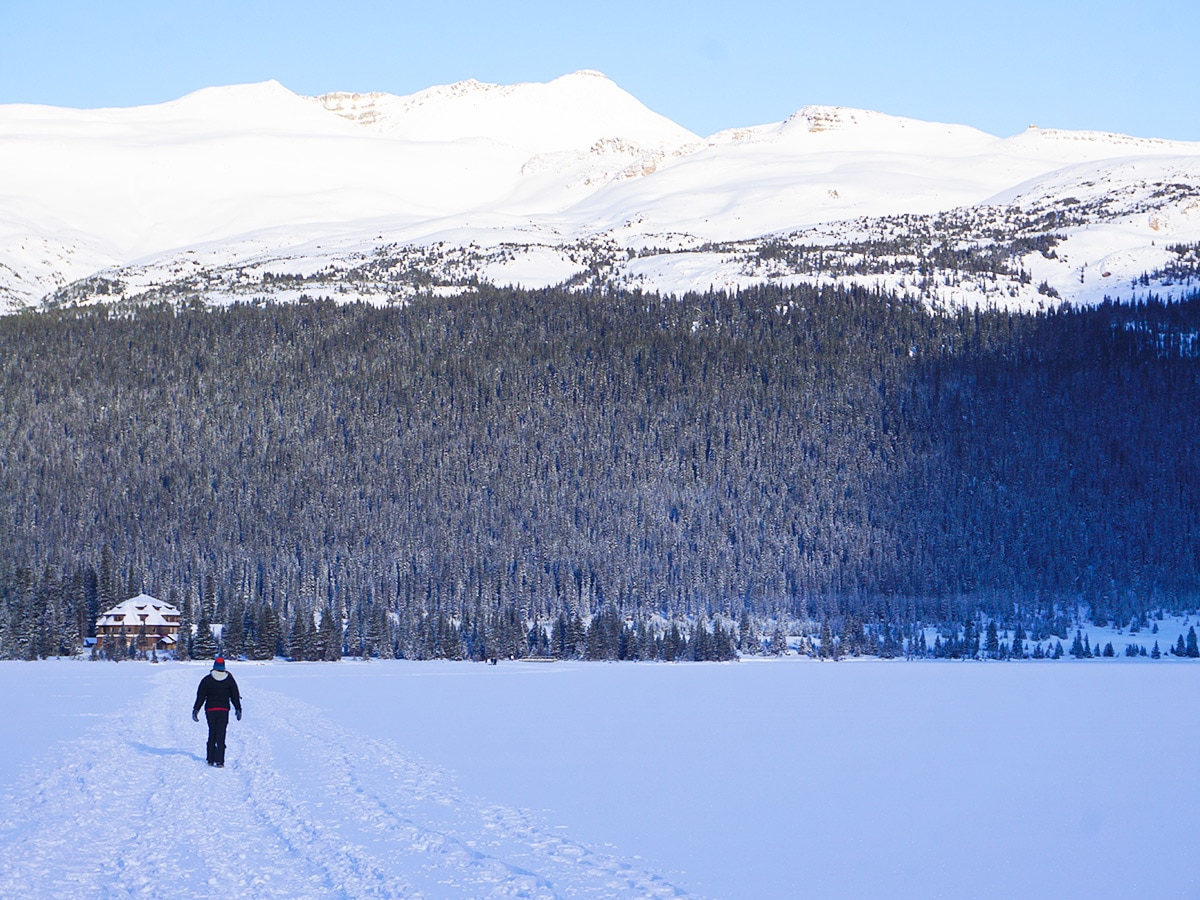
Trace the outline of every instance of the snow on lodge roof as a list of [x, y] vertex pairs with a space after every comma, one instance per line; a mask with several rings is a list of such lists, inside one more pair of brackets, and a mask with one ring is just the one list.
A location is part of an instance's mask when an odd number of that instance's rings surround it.
[[174, 626], [178, 628], [180, 612], [177, 608], [146, 594], [140, 594], [118, 604], [100, 615], [97, 620], [97, 629], [104, 627], [120, 628], [123, 624], [130, 635], [144, 624], [149, 629], [165, 626]]

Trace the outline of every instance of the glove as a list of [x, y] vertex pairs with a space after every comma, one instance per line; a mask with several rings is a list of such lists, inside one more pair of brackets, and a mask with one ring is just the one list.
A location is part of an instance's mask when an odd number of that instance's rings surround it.
[[236, 720], [240, 721], [242, 717], [242, 711], [241, 709], [237, 709], [236, 708], [235, 713]]
[[192, 716], [193, 721], [197, 721], [198, 723], [198, 711], [194, 710], [193, 709]]

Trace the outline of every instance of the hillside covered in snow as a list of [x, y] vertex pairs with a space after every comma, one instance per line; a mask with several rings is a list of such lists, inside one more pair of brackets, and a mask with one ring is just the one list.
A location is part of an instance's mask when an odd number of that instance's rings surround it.
[[920, 299], [934, 307], [987, 304], [1027, 309], [1138, 296], [1188, 294], [1200, 264], [1200, 144], [1035, 128], [1004, 139], [969, 128], [833, 107], [804, 107], [782, 122], [697, 136], [650, 110], [600, 73], [580, 71], [544, 84], [494, 85], [468, 81], [407, 95], [334, 93], [302, 98], [276, 82], [207, 89], [161, 105], [123, 109], [77, 110], [21, 105], [0, 106], [0, 309], [106, 302], [214, 303], [327, 296], [386, 304], [429, 290], [457, 292], [480, 284], [633, 288], [671, 293], [762, 284], [860, 284]]

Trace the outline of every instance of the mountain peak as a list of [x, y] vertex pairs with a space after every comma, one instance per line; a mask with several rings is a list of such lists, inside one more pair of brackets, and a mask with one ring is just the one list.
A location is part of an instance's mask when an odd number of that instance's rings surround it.
[[673, 148], [698, 139], [692, 133], [650, 110], [599, 71], [580, 70], [544, 83], [535, 82], [501, 85], [470, 79], [429, 88], [410, 95], [330, 93], [310, 99], [337, 115], [399, 139], [428, 142], [445, 142], [485, 139], [539, 153], [586, 149], [601, 140], [614, 138], [657, 149]]
[[197, 90], [161, 105], [168, 108], [181, 108], [211, 110], [235, 107], [247, 107], [262, 106], [299, 97], [275, 79], [260, 82], [208, 87]]
[[799, 129], [812, 133], [844, 130], [855, 127], [862, 122], [887, 118], [881, 114], [859, 109], [822, 105], [808, 105], [796, 111], [783, 122], [781, 128], [786, 130]]
[[606, 74], [598, 70], [584, 68], [564, 75], [554, 80], [588, 79], [589, 78], [598, 79], [615, 84]]
[[[300, 96], [294, 93], [275, 79], [261, 82], [204, 88], [158, 106], [136, 108], [136, 117], [152, 119], [162, 127], [168, 121], [192, 123], [191, 127], [253, 134], [265, 132], [300, 133], [328, 133], [331, 123]], [[114, 111], [120, 114], [133, 111]]]

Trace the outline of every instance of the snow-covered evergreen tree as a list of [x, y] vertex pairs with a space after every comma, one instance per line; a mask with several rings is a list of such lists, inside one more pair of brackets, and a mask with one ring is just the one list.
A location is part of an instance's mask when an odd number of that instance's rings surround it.
[[215, 659], [218, 652], [218, 645], [213, 632], [206, 605], [202, 603], [200, 607], [200, 617], [195, 630], [195, 635], [191, 650], [191, 656], [196, 659], [207, 660]]

